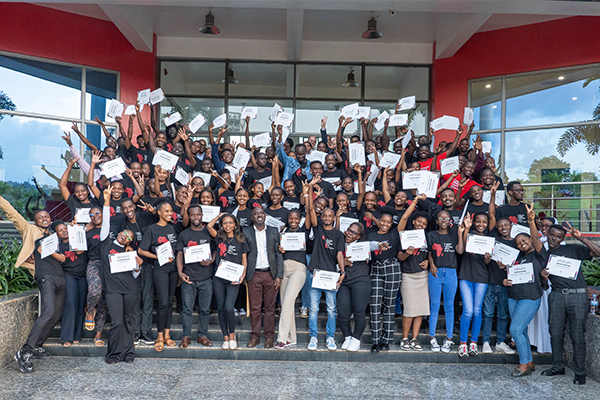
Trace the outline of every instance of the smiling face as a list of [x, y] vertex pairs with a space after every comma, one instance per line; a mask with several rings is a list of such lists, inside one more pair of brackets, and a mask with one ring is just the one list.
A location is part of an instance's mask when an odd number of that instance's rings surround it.
[[327, 152], [327, 145], [323, 142], [319, 142], [317, 145], [317, 150], [323, 152]]
[[276, 187], [271, 190], [271, 191], [270, 195], [272, 203], [276, 206], [280, 204], [283, 198], [284, 193], [282, 188]]
[[224, 216], [221, 220], [221, 224], [220, 224], [224, 232], [229, 235], [232, 235], [236, 226], [236, 220], [230, 216]]
[[232, 162], [234, 156], [232, 152], [230, 152], [232, 151], [227, 149], [222, 152], [222, 156], [223, 160], [226, 164], [228, 164]]
[[502, 219], [498, 221], [497, 222], [497, 229], [500, 234], [505, 238], [509, 236], [512, 225], [509, 219]]
[[487, 188], [491, 188], [491, 187], [495, 181], [495, 176], [493, 172], [489, 169], [486, 169], [482, 172], [481, 177], [482, 182]]
[[197, 206], [192, 206], [188, 208], [188, 210], [189, 220], [192, 226], [197, 227], [201, 226], [202, 220], [202, 208]]
[[388, 214], [383, 214], [379, 220], [379, 230], [381, 234], [387, 233], [390, 229], [392, 226], [393, 222], [393, 218], [392, 216]]
[[420, 146], [418, 152], [418, 156], [420, 160], [425, 160], [429, 158], [431, 153], [429, 147], [425, 145], [421, 145], [423, 146]]
[[526, 236], [525, 234], [519, 234], [515, 239], [515, 243], [518, 249], [524, 253], [528, 253], [532, 251], [533, 249], [531, 238]]
[[114, 147], [106, 147], [104, 150], [103, 155], [107, 157], [111, 160], [113, 160], [114, 159], [116, 154], [115, 149]]
[[437, 220], [437, 224], [440, 229], [446, 229], [449, 227], [450, 223], [450, 215], [447, 211], [442, 211], [438, 213]]
[[335, 169], [336, 159], [335, 155], [331, 154], [328, 154], [325, 159], [325, 163], [327, 168], [329, 171], [333, 171]]
[[[205, 173], [209, 173], [212, 167], [212, 161], [209, 159], [211, 158], [205, 158], [202, 162], [202, 171]], [[205, 183], [208, 184], [208, 183], [209, 182]]]
[[448, 209], [452, 208], [454, 205], [455, 199], [455, 195], [454, 191], [450, 189], [451, 190], [444, 190], [441, 195], [441, 201], [443, 206]]
[[518, 201], [522, 201], [524, 196], [524, 190], [522, 186], [523, 185], [516, 183], [518, 184], [514, 184], [512, 188], [508, 192], [510, 196], [514, 199]]
[[391, 196], [395, 196], [397, 188], [396, 183], [395, 181], [388, 181], [388, 192], [390, 195]]
[[120, 182], [113, 182], [112, 187], [113, 187], [112, 194], [112, 198], [116, 200], [117, 200], [121, 199], [124, 189], [123, 184]]
[[413, 225], [414, 229], [426, 229], [428, 224], [428, 220], [424, 217], [422, 216], [418, 216], [420, 217], [415, 218], [413, 222]]
[[240, 189], [236, 194], [236, 199], [239, 206], [245, 206], [247, 203], [249, 199], [249, 195], [247, 191], [244, 189]]
[[311, 175], [312, 173], [313, 177], [321, 177], [323, 170], [322, 164], [318, 162], [314, 162], [316, 163], [312, 163], [310, 167]]
[[298, 228], [301, 220], [301, 214], [297, 212], [293, 211], [295, 212], [290, 212], [288, 215], [288, 224], [290, 228], [294, 230]]
[[156, 134], [155, 143], [156, 141], [156, 146], [162, 148], [165, 144], [167, 141], [166, 135], [161, 133], [160, 132], [157, 136]]
[[329, 208], [327, 208], [322, 212], [321, 217], [322, 221], [325, 226], [332, 226], [335, 219], [335, 214], [333, 210]]
[[95, 207], [95, 208], [90, 209], [89, 215], [92, 223], [96, 226], [100, 226], [102, 222], [102, 210], [99, 208]]
[[148, 163], [144, 163], [143, 165], [142, 163], [141, 171], [142, 175], [147, 179], [150, 175], [151, 171], [151, 168], [149, 164]]
[[477, 185], [475, 185], [470, 188], [470, 197], [474, 200], [472, 201], [477, 201], [477, 202], [482, 199], [483, 195], [483, 191], [481, 187]]
[[140, 163], [138, 162], [133, 162], [130, 164], [130, 168], [132, 172], [132, 174], [134, 178], [138, 178], [141, 174], [142, 172], [142, 168]]
[[544, 236], [548, 236], [548, 232], [551, 225], [552, 227], [553, 223], [552, 221], [548, 219], [545, 219], [541, 221], [540, 231]]
[[394, 201], [395, 205], [400, 206], [402, 206], [401, 207], [406, 205], [408, 200], [408, 197], [406, 193], [402, 191], [398, 192], [397, 192], [394, 197]]
[[350, 193], [352, 193], [353, 192], [354, 184], [351, 178], [349, 177], [347, 177], [342, 180], [342, 188], [345, 192]]
[[488, 225], [488, 219], [487, 215], [480, 214], [475, 217], [474, 225], [475, 229], [475, 231], [479, 233], [482, 233], [487, 229]]
[[323, 211], [328, 205], [328, 204], [327, 200], [321, 197], [317, 199], [316, 199], [314, 203], [315, 211], [317, 215], [321, 215]]
[[288, 197], [295, 197], [295, 184], [290, 180], [289, 180], [284, 183], [284, 189]]
[[132, 200], [127, 200], [122, 202], [121, 205], [121, 210], [129, 220], [133, 220], [135, 217], [135, 213], [136, 207]]
[[166, 181], [168, 177], [169, 173], [167, 170], [163, 169], [159, 170], [161, 171], [156, 171], [155, 176], [156, 180], [157, 178], [159, 182], [159, 184], [164, 184]]
[[157, 209], [157, 213], [160, 218], [165, 221], [168, 222], [172, 221], [172, 216], [173, 212], [172, 208], [170, 204], [166, 202], [160, 204], [159, 208]]
[[372, 192], [368, 192], [365, 196], [364, 198], [364, 202], [365, 206], [368, 210], [374, 210], [376, 205], [377, 199], [376, 195]]
[[142, 135], [138, 135], [136, 139], [136, 142], [138, 146], [138, 148], [143, 149], [145, 148], [145, 143], [144, 139]]
[[356, 241], [360, 238], [362, 234], [362, 230], [361, 226], [355, 223], [352, 223], [344, 233], [345, 241], [347, 243], [352, 243]]
[[124, 246], [126, 246], [130, 245], [133, 240], [133, 232], [130, 230], [125, 230], [123, 231], [118, 233], [117, 238], [118, 243]]
[[211, 191], [207, 190], [205, 190], [201, 192], [200, 197], [200, 204], [203, 205], [212, 205], [214, 201], [214, 197]]
[[295, 154], [296, 158], [299, 163], [303, 163], [306, 159], [306, 146], [304, 145], [297, 145], [295, 148]]
[[184, 149], [183, 145], [179, 142], [173, 145], [172, 153], [178, 156], [180, 156], [184, 153]]
[[349, 203], [347, 194], [341, 193], [337, 195], [336, 199], [336, 203], [339, 209], [346, 210], [347, 210], [348, 205]]
[[548, 231], [548, 236], [547, 234], [549, 248], [552, 249], [559, 247], [561, 243], [564, 239], [565, 238], [565, 234], [562, 230], [555, 228], [550, 228]]
[[264, 188], [263, 184], [258, 182], [259, 183], [256, 183], [253, 189], [254, 197], [256, 199], [261, 199], [264, 193]]
[[199, 177], [195, 177], [192, 181], [192, 188], [195, 196], [202, 192], [203, 189], [204, 191], [205, 186], [204, 181]]
[[251, 218], [253, 223], [256, 225], [262, 226], [264, 224], [266, 217], [266, 215], [262, 207], [254, 207], [252, 211], [252, 216]]
[[117, 140], [112, 136], [110, 136], [106, 138], [106, 145], [111, 147], [116, 148], [117, 146]]
[[57, 235], [60, 240], [64, 241], [68, 240], [68, 229], [66, 225], [64, 224], [59, 224], [58, 226], [57, 224], [55, 231]]
[[470, 146], [469, 141], [468, 139], [463, 139], [459, 142], [459, 146], [458, 147], [460, 152], [464, 154], [465, 153], [468, 151]]
[[80, 201], [86, 201], [88, 198], [88, 190], [87, 185], [81, 183], [77, 183], [75, 187], [74, 192], [75, 197]]

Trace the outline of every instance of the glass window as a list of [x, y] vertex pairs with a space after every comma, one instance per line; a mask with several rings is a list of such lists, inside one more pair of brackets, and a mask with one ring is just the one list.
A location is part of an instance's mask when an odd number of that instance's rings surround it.
[[[428, 103], [417, 103], [417, 107], [415, 109], [408, 112], [400, 112], [408, 114], [409, 128], [413, 130], [415, 134], [415, 137], [428, 134]], [[371, 106], [371, 118], [375, 118], [384, 111], [391, 115], [395, 114], [395, 108], [397, 103], [366, 102], [365, 106]], [[388, 129], [388, 136], [395, 137], [395, 130], [393, 127]], [[372, 134], [377, 135], [381, 134], [383, 130], [378, 130], [374, 129]]]
[[224, 96], [225, 86], [224, 82], [226, 70], [224, 62], [203, 62], [195, 61], [191, 62], [175, 61], [162, 61], [161, 66], [160, 77], [162, 90], [165, 94], [178, 95]]
[[302, 64], [297, 66], [297, 97], [302, 98], [336, 98], [355, 99], [359, 101], [361, 94], [360, 86], [350, 87], [343, 86], [348, 80], [348, 74], [354, 70], [354, 81], [360, 85], [361, 83], [361, 69], [360, 65], [355, 66], [349, 65], [312, 65]]
[[245, 132], [245, 122], [241, 121], [241, 112], [243, 107], [258, 107], [258, 111], [257, 118], [250, 121], [250, 133], [255, 134], [267, 132], [271, 132], [271, 122], [269, 118], [275, 103], [279, 104], [284, 110], [284, 112], [294, 112], [292, 100], [268, 100], [246, 99], [230, 99], [229, 102], [228, 119], [231, 125], [230, 131], [235, 132]]
[[159, 126], [161, 130], [165, 129], [163, 119], [176, 111], [180, 112], [183, 118], [180, 124], [189, 124], [198, 114], [202, 114], [206, 118], [207, 122], [199, 129], [196, 136], [200, 136], [203, 131], [205, 136], [208, 131], [208, 127], [214, 119], [225, 112], [224, 107], [224, 99], [207, 99], [176, 97], [167, 97], [164, 101], [160, 103], [160, 119]]
[[[502, 79], [490, 79], [488, 80], [478, 81], [470, 83], [470, 102], [471, 106], [474, 110], [474, 115], [475, 129], [480, 130], [498, 129], [501, 128], [501, 117]], [[460, 118], [463, 116], [457, 116]]]
[[[300, 135], [320, 135], [321, 119], [325, 116], [329, 117], [325, 128], [329, 136], [335, 136], [339, 125], [338, 119], [341, 115], [339, 110], [349, 103], [342, 101], [335, 102], [321, 101], [302, 101], [298, 100], [296, 104], [297, 107], [295, 121], [295, 128], [294, 132]], [[358, 133], [358, 125], [355, 120], [346, 127], [344, 134], [346, 136], [350, 136]]]
[[408, 67], [386, 66], [365, 66], [365, 99], [398, 99], [409, 96], [415, 95], [418, 100], [427, 100], [429, 87], [429, 69], [425, 67]]
[[[90, 121], [96, 116], [103, 121], [107, 121], [107, 113], [111, 99], [117, 99], [117, 82], [118, 78], [117, 74], [87, 69], [86, 72], [86, 109], [85, 118]], [[114, 122], [113, 118], [108, 118], [108, 122]]]
[[259, 63], [238, 63], [229, 64], [235, 80], [229, 81], [229, 96], [248, 96], [257, 97], [261, 96], [272, 97], [294, 97], [294, 68], [293, 64], [279, 64], [271, 63], [267, 64]]
[[[480, 135], [483, 141], [487, 142], [491, 142], [492, 151], [490, 155], [493, 157], [496, 163], [496, 171], [498, 175], [500, 175], [501, 143], [501, 132], [494, 132], [492, 133], [486, 133]], [[473, 144], [477, 137], [477, 134], [472, 134], [470, 137], [470, 146], [473, 147]], [[448, 139], [450, 140], [454, 138]]]

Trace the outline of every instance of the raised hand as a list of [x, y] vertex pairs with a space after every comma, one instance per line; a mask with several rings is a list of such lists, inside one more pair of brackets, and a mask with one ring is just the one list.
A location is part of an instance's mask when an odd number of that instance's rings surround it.
[[[571, 236], [580, 241], [583, 239], [583, 235], [581, 233], [577, 228], [573, 228], [570, 224], [571, 223], [567, 222], [568, 227], [567, 232], [572, 235]], [[529, 218], [529, 209], [528, 211], [528, 220]]]
[[104, 191], [103, 194], [104, 200], [104, 204], [110, 204], [111, 194], [112, 196], [113, 187], [111, 183]]
[[535, 213], [533, 203], [530, 207], [529, 205], [525, 203], [525, 206], [527, 210], [527, 218], [530, 223], [535, 221], [536, 214]]
[[188, 127], [187, 125], [183, 127], [181, 127], [178, 131], [178, 135], [183, 141], [187, 141], [189, 139], [189, 135], [186, 132]]
[[463, 221], [463, 223], [465, 227], [465, 229], [470, 229], [472, 225], [472, 220], [469, 213], [466, 213], [465, 217]]
[[344, 123], [343, 121], [342, 127], [345, 127], [352, 122], [353, 122], [353, 119], [350, 117], [346, 118], [345, 117]]
[[328, 120], [328, 118], [329, 117], [325, 116], [321, 119], [321, 130], [324, 130], [326, 128], [326, 124]]
[[66, 142], [68, 146], [72, 146], [72, 142], [71, 140], [70, 133], [63, 131], [64, 135], [63, 137], [62, 135], [62, 139]]
[[98, 151], [93, 152], [93, 154], [91, 162], [94, 164], [98, 164], [101, 160], [102, 152], [98, 150]]
[[496, 193], [498, 188], [499, 188], [500, 182], [501, 181], [495, 181], [492, 185], [490, 192], [491, 198], [495, 198]]

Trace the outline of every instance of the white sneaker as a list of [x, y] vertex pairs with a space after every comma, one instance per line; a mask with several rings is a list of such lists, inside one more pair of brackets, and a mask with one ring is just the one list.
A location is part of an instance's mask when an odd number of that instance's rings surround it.
[[470, 357], [469, 356], [469, 354], [467, 344], [460, 344], [459, 347], [458, 351], [458, 355], [462, 358]]
[[349, 337], [345, 337], [345, 341], [343, 343], [341, 347], [342, 350], [347, 350], [351, 342], [352, 336], [347, 336]]
[[239, 311], [239, 316], [246, 316], [247, 314], [246, 312], [242, 307]]
[[347, 351], [350, 352], [355, 352], [359, 350], [361, 346], [361, 342], [360, 340], [353, 337], [351, 337], [349, 346], [347, 347]]
[[234, 316], [236, 316], [236, 317], [240, 315], [238, 310], [234, 308]]
[[455, 344], [454, 343], [452, 340], [446, 338], [443, 343], [441, 350], [441, 351], [445, 353], [449, 353], [451, 350], [451, 346]]
[[502, 342], [496, 344], [495, 349], [496, 351], [505, 353], [506, 354], [515, 354], [515, 351], [509, 347], [506, 343]]
[[493, 353], [493, 351], [488, 341], [483, 343], [482, 353]]
[[326, 342], [327, 348], [328, 350], [333, 351], [337, 350], [337, 346], [334, 338], [333, 337], [329, 337]]
[[317, 344], [318, 342], [316, 337], [311, 337], [307, 349], [310, 351], [316, 351], [317, 349]]
[[235, 350], [237, 348], [237, 344], [236, 340], [230, 340], [229, 343], [229, 347], [231, 350]]
[[229, 341], [224, 341], [222, 345], [222, 349], [228, 350], [229, 348]]
[[440, 347], [436, 338], [435, 337], [430, 340], [430, 345], [431, 351], [435, 352], [439, 352], [440, 351]]
[[469, 355], [472, 356], [477, 356], [478, 354], [478, 348], [476, 343], [475, 342], [471, 342], [469, 348]]

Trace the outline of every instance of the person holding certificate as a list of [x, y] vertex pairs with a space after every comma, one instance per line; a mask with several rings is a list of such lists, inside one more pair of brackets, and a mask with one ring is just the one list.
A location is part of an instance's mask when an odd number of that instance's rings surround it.
[[[237, 348], [237, 343], [235, 335], [235, 326], [236, 322], [234, 308], [235, 302], [238, 295], [240, 284], [244, 281], [246, 272], [247, 262], [247, 255], [249, 248], [245, 237], [241, 230], [239, 223], [232, 214], [222, 213], [207, 224], [208, 233], [216, 240], [216, 265], [218, 266], [222, 260], [244, 266], [244, 270], [239, 281], [230, 281], [217, 277], [213, 278], [213, 290], [217, 301], [219, 322], [224, 339], [222, 349], [228, 350], [229, 349], [233, 350]], [[219, 221], [219, 229], [215, 230], [214, 225]]]
[[[190, 223], [190, 227], [182, 232], [178, 237], [176, 247], [177, 253], [176, 260], [178, 273], [182, 282], [181, 286], [183, 309], [182, 314], [183, 336], [179, 348], [187, 348], [191, 342], [192, 316], [194, 306], [197, 298], [199, 306], [198, 328], [197, 343], [210, 347], [212, 343], [208, 338], [208, 328], [210, 313], [210, 305], [213, 293], [213, 264], [216, 257], [216, 249], [212, 237], [202, 222], [202, 208], [198, 205], [194, 205], [187, 208]], [[195, 251], [200, 251], [202, 246], [202, 254], [196, 254]]]
[[541, 302], [542, 292], [548, 288], [548, 271], [544, 269], [548, 260], [548, 254], [539, 238], [533, 208], [527, 205], [527, 216], [531, 232], [531, 236], [525, 233], [518, 234], [515, 238], [516, 245], [521, 252], [518, 258], [512, 266], [506, 266], [499, 261], [499, 266], [507, 268], [508, 274], [503, 284], [508, 287], [508, 302], [511, 320], [510, 331], [513, 340], [516, 344], [519, 357], [519, 365], [512, 373], [512, 377], [520, 377], [530, 375], [535, 368], [533, 361], [528, 333], [528, 326], [538, 310]]
[[[552, 291], [549, 296], [549, 321], [552, 349], [553, 367], [541, 373], [542, 375], [549, 376], [564, 374], [564, 366], [563, 349], [565, 329], [569, 325], [569, 334], [571, 338], [574, 350], [573, 356], [575, 377], [574, 384], [585, 384], [586, 380], [585, 357], [586, 346], [584, 333], [588, 311], [588, 298], [587, 287], [581, 268], [581, 261], [589, 260], [593, 257], [600, 257], [600, 247], [596, 244], [583, 236], [579, 230], [570, 226], [567, 230], [560, 225], [552, 225], [548, 231], [548, 238], [549, 254], [553, 257], [565, 257], [567, 262], [573, 267], [577, 267], [575, 280], [557, 275], [549, 275], [552, 286]], [[574, 239], [581, 241], [584, 245], [574, 244], [561, 245], [568, 231]]]
[[[365, 228], [366, 234], [367, 236], [374, 232], [377, 232], [378, 228], [378, 219], [381, 215], [377, 208], [378, 208], [377, 200], [377, 196], [373, 191], [366, 192], [365, 182], [363, 182], [363, 186], [359, 184], [359, 189], [360, 193], [364, 199], [362, 206], [359, 209], [359, 220]], [[370, 173], [369, 171], [367, 174], [367, 180]]]
[[280, 187], [271, 187], [271, 205], [264, 208], [265, 212], [270, 216], [278, 220], [282, 223], [286, 225], [288, 224], [288, 220], [289, 210], [282, 205], [282, 201], [284, 196], [284, 190]]
[[[250, 201], [250, 196], [248, 190], [242, 187], [238, 188], [236, 183], [236, 190], [235, 195], [237, 206], [235, 210], [233, 211], [242, 229], [253, 224], [251, 219], [253, 206], [252, 208]], [[241, 177], [238, 177], [238, 183], [241, 179]]]
[[[63, 198], [71, 211], [71, 220], [77, 214], [78, 210], [85, 209], [89, 210], [93, 207], [97, 207], [98, 203], [96, 199], [90, 199], [90, 193], [87, 185], [82, 182], [77, 182], [73, 189], [73, 194], [70, 193], [67, 184], [74, 165], [77, 160], [76, 158], [72, 158], [69, 163], [60, 181], [59, 185]], [[80, 221], [81, 223], [85, 221]]]
[[170, 203], [166, 200], [155, 205], [159, 221], [147, 227], [139, 246], [138, 253], [143, 256], [154, 260], [153, 273], [153, 279], [158, 300], [157, 326], [158, 336], [154, 345], [157, 352], [163, 351], [165, 344], [170, 347], [177, 345], [170, 337], [170, 332], [172, 313], [172, 301], [179, 278], [173, 253], [177, 240], [177, 236], [172, 221], [173, 210]]

